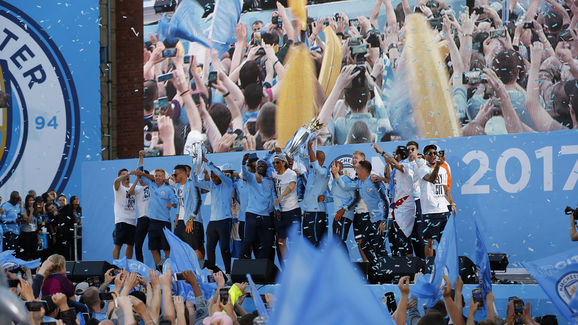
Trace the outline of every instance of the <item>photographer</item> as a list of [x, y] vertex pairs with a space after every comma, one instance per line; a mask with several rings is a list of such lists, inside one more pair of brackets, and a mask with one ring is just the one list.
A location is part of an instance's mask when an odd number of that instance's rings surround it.
[[578, 233], [576, 229], [577, 221], [576, 223], [576, 218], [577, 214], [576, 209], [572, 209], [568, 207], [567, 207], [565, 212], [570, 215], [571, 223], [570, 230], [571, 240], [574, 241], [578, 241]]

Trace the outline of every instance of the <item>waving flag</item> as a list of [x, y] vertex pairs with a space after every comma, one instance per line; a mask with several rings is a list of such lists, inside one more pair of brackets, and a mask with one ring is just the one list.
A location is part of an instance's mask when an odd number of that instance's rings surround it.
[[25, 267], [29, 269], [34, 269], [39, 267], [41, 263], [41, 258], [31, 261], [25, 261], [15, 257], [14, 255], [14, 250], [8, 250], [6, 251], [0, 252], [0, 265], [2, 269], [6, 269], [8, 270], [13, 269], [19, 267]]
[[209, 37], [212, 41], [213, 48], [217, 49], [220, 56], [228, 50], [230, 44], [235, 43], [235, 28], [240, 18], [243, 4], [242, 0], [216, 0], [211, 27], [209, 33]]
[[202, 26], [198, 23], [201, 19], [204, 13], [204, 10], [197, 1], [189, 0], [183, 0], [179, 5], [173, 16], [169, 19], [165, 14], [158, 24], [158, 33], [160, 41], [166, 41], [170, 43], [176, 43], [180, 39], [186, 40], [199, 43], [206, 47], [210, 47], [207, 37], [204, 32]]
[[488, 293], [492, 291], [491, 280], [491, 270], [488, 255], [486, 248], [487, 247], [484, 242], [477, 220], [475, 224], [476, 228], [476, 244], [475, 263], [478, 269], [480, 286], [484, 300]]
[[327, 249], [322, 254], [300, 236], [294, 246], [290, 247], [288, 258], [284, 272], [280, 275], [280, 284], [275, 305], [268, 324], [314, 324], [318, 325], [341, 324], [394, 324], [392, 317], [381, 302], [376, 298], [353, 267], [341, 246], [336, 239], [331, 238], [326, 245]]
[[254, 301], [257, 310], [260, 316], [267, 318], [269, 317], [267, 310], [264, 303], [252, 278], [250, 274], [248, 273], [247, 272], [246, 276], [251, 287], [252, 297]]
[[530, 273], [546, 293], [562, 315], [571, 323], [578, 323], [578, 251], [575, 249], [567, 251], [532, 262], [523, 263], [524, 266]]
[[450, 216], [442, 235], [435, 258], [432, 273], [419, 278], [414, 288], [413, 293], [415, 296], [423, 299], [428, 307], [432, 307], [441, 298], [444, 285], [443, 276], [446, 273], [451, 281], [457, 279], [459, 275], [459, 264], [457, 248], [455, 221], [455, 217]]
[[150, 281], [149, 275], [149, 271], [152, 269], [149, 266], [137, 260], [131, 259], [127, 259], [126, 257], [122, 257], [121, 259], [114, 260], [112, 264], [120, 268], [125, 268], [128, 272], [132, 272], [134, 271], [138, 273], [140, 275], [147, 278], [148, 281]]
[[[202, 292], [204, 297], [208, 299], [212, 297], [217, 287], [215, 283], [209, 283], [207, 276], [211, 274], [208, 270], [205, 269], [201, 270], [197, 259], [197, 255], [191, 247], [180, 239], [165, 227], [163, 231], [170, 247], [171, 254], [167, 261], [170, 265], [171, 271], [175, 273], [190, 270], [194, 273], [197, 279], [197, 282]], [[183, 281], [178, 281], [177, 283], [179, 295], [190, 301], [194, 301], [194, 294], [191, 286]]]

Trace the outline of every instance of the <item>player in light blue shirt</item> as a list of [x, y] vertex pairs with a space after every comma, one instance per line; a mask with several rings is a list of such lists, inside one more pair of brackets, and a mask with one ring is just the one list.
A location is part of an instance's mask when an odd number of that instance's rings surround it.
[[256, 155], [252, 156], [248, 154], [243, 158], [243, 175], [247, 182], [246, 190], [248, 198], [248, 204], [246, 214], [245, 238], [242, 249], [242, 258], [251, 258], [251, 249], [256, 258], [274, 258], [273, 250], [274, 240], [274, 223], [272, 214], [274, 209], [273, 203], [277, 198], [275, 190], [275, 185], [272, 179], [267, 176], [267, 164], [261, 160], [257, 161]]
[[[334, 161], [331, 166], [331, 173], [339, 175], [339, 178], [334, 177], [332, 181], [331, 191], [335, 213], [332, 229], [333, 229], [333, 234], [341, 239], [347, 251], [347, 247], [346, 242], [348, 234], [354, 218], [353, 210], [358, 200], [359, 195], [357, 191], [347, 187], [352, 187], [353, 180], [343, 173], [343, 163], [339, 161]], [[341, 183], [345, 185], [345, 187], [339, 185], [338, 179], [341, 179]]]
[[303, 234], [313, 245], [317, 247], [327, 232], [328, 224], [325, 203], [325, 194], [328, 189], [328, 184], [330, 176], [328, 169], [322, 166], [325, 160], [325, 152], [318, 150], [315, 152], [313, 148], [314, 139], [310, 139], [308, 143], [309, 162], [306, 174], [307, 179], [302, 204], [304, 212], [302, 227]]
[[198, 181], [196, 175], [190, 175], [191, 169], [184, 165], [176, 165], [174, 168], [176, 194], [179, 201], [179, 217], [174, 232], [182, 240], [191, 246], [196, 253], [199, 260], [204, 260], [205, 251], [204, 246], [204, 228], [201, 214], [201, 208], [202, 202], [200, 189], [197, 183]]
[[386, 195], [386, 190], [382, 182], [373, 182], [370, 177], [372, 166], [370, 162], [365, 160], [357, 162], [356, 169], [358, 180], [347, 185], [339, 174], [334, 173], [333, 176], [338, 179], [339, 185], [346, 189], [352, 190], [357, 189], [361, 198], [366, 204], [368, 211], [367, 216], [360, 220], [361, 248], [373, 268], [378, 270], [381, 266], [379, 265], [384, 262], [384, 257], [388, 255], [385, 246], [385, 234], [387, 229], [388, 203]]
[[164, 234], [163, 228], [171, 230], [170, 215], [170, 208], [177, 208], [178, 200], [172, 187], [165, 183], [166, 175], [163, 169], [158, 168], [154, 170], [154, 175], [146, 174], [139, 170], [135, 171], [136, 175], [140, 177], [149, 188], [150, 192], [150, 198], [148, 210], [148, 216], [150, 220], [148, 231], [148, 246], [151, 251], [155, 264], [158, 265], [161, 260], [160, 250], [165, 251], [165, 257], [170, 257], [170, 247]]
[[232, 218], [232, 200], [235, 189], [233, 181], [231, 177], [233, 170], [230, 164], [228, 163], [218, 168], [211, 162], [203, 158], [207, 164], [206, 168], [210, 175], [211, 181], [207, 180], [199, 181], [199, 188], [211, 191], [211, 214], [209, 223], [206, 230], [207, 240], [206, 248], [207, 254], [207, 261], [211, 264], [215, 264], [216, 259], [215, 252], [217, 243], [219, 243], [226, 273], [230, 275], [231, 265], [230, 238]]

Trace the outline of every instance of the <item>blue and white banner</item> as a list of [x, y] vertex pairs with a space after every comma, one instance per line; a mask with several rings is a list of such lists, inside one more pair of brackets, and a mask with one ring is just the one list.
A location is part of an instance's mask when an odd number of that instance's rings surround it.
[[[101, 140], [100, 128], [99, 15], [99, 1], [93, 0], [66, 2], [31, 0], [0, 0], [0, 89], [7, 97], [7, 104], [0, 108], [0, 195], [6, 199], [13, 190], [25, 193], [32, 188], [40, 194], [49, 189], [54, 189], [59, 193], [78, 194], [80, 181], [78, 161], [99, 159]], [[77, 179], [73, 186], [67, 187], [71, 178]]]
[[569, 323], [575, 324], [578, 323], [578, 306], [576, 303], [578, 296], [578, 250], [574, 249], [550, 256], [531, 262], [524, 263], [524, 265], [546, 293], [562, 315], [567, 319]]

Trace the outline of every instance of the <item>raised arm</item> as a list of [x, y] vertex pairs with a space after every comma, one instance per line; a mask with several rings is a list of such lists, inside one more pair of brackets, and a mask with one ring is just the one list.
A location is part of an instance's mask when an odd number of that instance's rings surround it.
[[130, 177], [131, 173], [130, 173], [126, 175], [122, 175], [116, 178], [114, 182], [114, 189], [117, 190], [119, 189], [120, 185], [123, 180], [131, 178]]
[[526, 107], [538, 131], [563, 130], [567, 128], [555, 121], [544, 109], [541, 104], [540, 99], [538, 81], [538, 74], [541, 62], [543, 46], [540, 42], [535, 42], [530, 46], [531, 54], [531, 62], [528, 80], [526, 98]]
[[240, 21], [235, 28], [235, 34], [236, 38], [235, 49], [231, 61], [231, 65], [229, 71], [235, 70], [241, 63], [243, 56], [247, 49], [247, 26]]
[[515, 110], [513, 106], [509, 95], [503, 83], [497, 76], [493, 70], [487, 69], [485, 72], [487, 79], [493, 93], [499, 99], [501, 111], [503, 116], [508, 133], [517, 133], [526, 132], [526, 129]]
[[350, 84], [353, 79], [360, 73], [359, 71], [353, 72], [356, 66], [354, 65], [349, 65], [344, 67], [341, 71], [331, 92], [324, 104], [319, 114], [318, 119], [320, 123], [324, 126], [326, 126], [333, 115], [333, 111], [345, 87]]
[[450, 281], [447, 275], [443, 275], [444, 281], [445, 279], [446, 284], [443, 291], [443, 297], [446, 308], [450, 317], [451, 322], [455, 325], [465, 325], [462, 315], [459, 314], [455, 303], [451, 298], [451, 294], [452, 286]]

